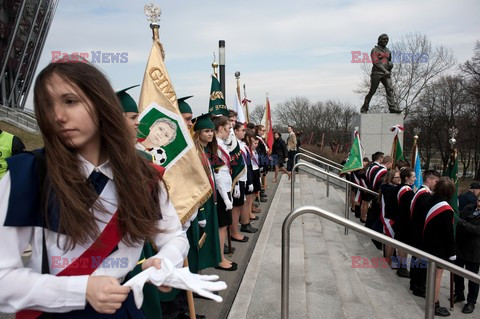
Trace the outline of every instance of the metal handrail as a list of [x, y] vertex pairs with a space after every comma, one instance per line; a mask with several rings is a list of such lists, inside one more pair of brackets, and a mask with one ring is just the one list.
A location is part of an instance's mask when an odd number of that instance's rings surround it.
[[[350, 185], [375, 196], [379, 196], [379, 194], [366, 188], [344, 179], [338, 176], [328, 172], [323, 171], [318, 167], [309, 163], [302, 163], [304, 162], [295, 164], [292, 170], [291, 181], [291, 210], [293, 210], [295, 206], [294, 205], [295, 203], [294, 190], [296, 171], [303, 166], [307, 167], [315, 171], [322, 173], [326, 175], [326, 186], [327, 184], [326, 193], [326, 197], [330, 197], [329, 196], [330, 177], [336, 180], [346, 183], [345, 202], [344, 214], [346, 219], [349, 219], [349, 209], [350, 189], [351, 188], [347, 186]], [[348, 235], [348, 229], [349, 228], [345, 227], [345, 235]], [[311, 173], [304, 169], [307, 173]]]
[[311, 213], [327, 219], [335, 223], [346, 227], [392, 247], [402, 249], [414, 256], [428, 260], [426, 291], [426, 298], [425, 319], [434, 319], [434, 309], [435, 273], [436, 267], [440, 267], [471, 281], [480, 284], [480, 276], [472, 272], [468, 271], [442, 259], [426, 252], [386, 236], [362, 225], [357, 224], [328, 211], [314, 206], [303, 206], [289, 213], [282, 224], [282, 250], [281, 295], [281, 319], [288, 319], [289, 313], [289, 275], [290, 253], [290, 230], [292, 222], [301, 215]]
[[[339, 168], [333, 165], [327, 163], [321, 160], [307, 154], [298, 152], [298, 153], [295, 154], [293, 163], [297, 163], [297, 158], [301, 157], [305, 157], [309, 159], [317, 162], [320, 163], [326, 167], [325, 171], [330, 172], [331, 167], [332, 168], [338, 172], [342, 171], [341, 170], [341, 168]], [[318, 166], [320, 166], [319, 164]]]
[[[305, 163], [301, 162], [294, 165], [292, 170], [291, 183], [292, 187], [291, 188], [291, 210], [295, 209], [294, 208], [294, 187], [296, 172], [296, 170], [301, 168], [303, 166], [309, 168], [313, 170], [321, 173], [327, 176], [327, 178], [332, 178], [339, 181], [363, 191], [371, 194], [375, 196], [380, 196], [377, 192], [372, 191], [369, 189], [342, 178], [338, 176], [331, 173], [326, 172], [320, 169], [314, 165], [309, 163]], [[328, 187], [327, 189], [327, 197], [329, 196]]]
[[342, 167], [342, 165], [336, 162], [324, 157], [313, 152], [307, 150], [301, 147], [300, 146], [299, 151], [300, 151], [309, 153], [321, 159], [326, 162], [330, 162], [331, 164], [332, 165], [337, 167], [341, 169]]

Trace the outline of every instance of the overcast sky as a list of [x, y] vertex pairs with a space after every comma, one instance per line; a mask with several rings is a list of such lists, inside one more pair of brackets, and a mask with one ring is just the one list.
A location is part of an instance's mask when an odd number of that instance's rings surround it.
[[[241, 71], [241, 82], [246, 85], [247, 95], [254, 105], [263, 104], [268, 91], [272, 106], [293, 96], [302, 96], [314, 101], [333, 99], [361, 107], [363, 98], [353, 92], [361, 78], [360, 64], [351, 63], [351, 51], [370, 52], [381, 33], [388, 33], [391, 43], [412, 31], [426, 34], [434, 45], [443, 45], [452, 50], [459, 63], [471, 58], [475, 41], [480, 40], [480, 24], [478, 20], [480, 0], [404, 0], [400, 1], [356, 0], [321, 1], [315, 0], [248, 0], [238, 1], [218, 0], [144, 1], [132, 0], [88, 0], [76, 1], [62, 0], [59, 4], [36, 73], [52, 60], [52, 51], [72, 52], [87, 52], [96, 51], [127, 54], [128, 63], [100, 63], [96, 64], [107, 74], [115, 90], [141, 83], [152, 42], [150, 28], [143, 11], [144, 4], [152, 2], [161, 7], [160, 38], [166, 52], [166, 65], [178, 97], [194, 95], [190, 102], [196, 115], [207, 112], [214, 50], [218, 54], [218, 40], [226, 40], [226, 90], [227, 106], [232, 107], [235, 84], [234, 71]], [[130, 90], [133, 97], [138, 100], [140, 88]]]

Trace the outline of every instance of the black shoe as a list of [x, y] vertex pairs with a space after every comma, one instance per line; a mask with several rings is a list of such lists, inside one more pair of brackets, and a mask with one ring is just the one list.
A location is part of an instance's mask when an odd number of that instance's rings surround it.
[[259, 230], [258, 229], [251, 226], [251, 224], [247, 224], [245, 225], [241, 225], [240, 230], [242, 232], [251, 233], [255, 233]]
[[469, 314], [473, 312], [475, 308], [475, 304], [471, 303], [467, 303], [467, 305], [466, 303], [462, 310], [462, 313]]
[[231, 237], [231, 241], [242, 242], [248, 242], [249, 238], [248, 236], [243, 236], [243, 239], [239, 240], [241, 239], [237, 239], [233, 237]]
[[410, 276], [410, 274], [408, 270], [404, 268], [399, 268], [397, 271], [397, 275], [400, 277], [405, 278], [409, 278]]
[[237, 265], [237, 264], [232, 263], [231, 267], [227, 268], [223, 267], [219, 265], [213, 268], [220, 270], [229, 271], [236, 271], [238, 266]]
[[445, 307], [441, 307], [438, 301], [435, 304], [435, 316], [440, 316], [445, 317], [450, 316], [450, 312]]
[[267, 195], [263, 193], [261, 194], [260, 195], [261, 198], [266, 198], [267, 196]]
[[260, 200], [260, 202], [267, 202], [268, 201], [267, 198], [263, 197], [261, 197]]
[[454, 303], [462, 302], [465, 301], [465, 297], [462, 295], [454, 295]]

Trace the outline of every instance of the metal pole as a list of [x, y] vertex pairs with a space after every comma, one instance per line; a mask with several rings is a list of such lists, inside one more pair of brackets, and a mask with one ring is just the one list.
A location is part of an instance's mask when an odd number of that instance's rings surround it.
[[[14, 84], [15, 89], [17, 86], [16, 84], [19, 78], [24, 60], [29, 46], [30, 40], [34, 30], [37, 18], [41, 8], [42, 4], [43, 1], [39, 1], [36, 11], [34, 19], [32, 20], [32, 24], [27, 38], [25, 47], [22, 53], [22, 54], [19, 65], [18, 70], [16, 73], [15, 78], [13, 82]], [[10, 103], [14, 94], [14, 91], [12, 90], [7, 100], [7, 104], [11, 105], [10, 104]], [[17, 98], [13, 106], [18, 105], [19, 98]], [[33, 49], [32, 52], [32, 56], [34, 52], [34, 50]], [[22, 94], [21, 90], [20, 92], [19, 91], [20, 95]]]
[[220, 81], [221, 89], [223, 93], [225, 99], [226, 99], [225, 90], [225, 41], [223, 40], [219, 40], [219, 69]]
[[293, 221], [298, 215], [294, 215], [293, 210], [286, 218], [283, 223], [282, 228], [282, 252], [281, 259], [282, 257], [281, 282], [281, 319], [288, 319], [289, 315], [289, 272], [290, 250], [290, 227]]
[[294, 191], [295, 181], [296, 173], [294, 169], [292, 169], [291, 184], [291, 211], [293, 211], [295, 207], [294, 206]]
[[327, 175], [326, 178], [326, 187], [327, 185], [326, 192], [326, 197], [329, 197], [329, 193], [330, 183], [329, 175]]
[[426, 294], [425, 317], [425, 319], [433, 319], [435, 312], [435, 291], [436, 269], [436, 262], [428, 260], [428, 265], [427, 271]]
[[[27, 2], [28, 1], [24, 0], [19, 10], [15, 24], [15, 26], [12, 32], [10, 39], [9, 45], [6, 51], [4, 56], [5, 60], [2, 66], [0, 73], [2, 75], [0, 78], [0, 82], [3, 82], [4, 78], [4, 74], [10, 55], [14, 42], [19, 26], [20, 22], [22, 19], [23, 13]], [[5, 106], [6, 99], [5, 95], [4, 97], [3, 95], [3, 103]], [[8, 77], [11, 77], [10, 73]]]
[[[350, 209], [349, 210], [350, 194], [350, 187], [347, 183], [346, 187], [345, 198], [345, 217], [348, 221], [349, 217]], [[348, 235], [348, 229], [349, 228], [345, 227], [345, 235]]]

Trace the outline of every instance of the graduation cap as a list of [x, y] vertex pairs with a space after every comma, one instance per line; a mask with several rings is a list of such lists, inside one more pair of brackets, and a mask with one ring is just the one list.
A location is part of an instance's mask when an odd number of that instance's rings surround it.
[[203, 114], [194, 119], [194, 131], [198, 131], [204, 129], [215, 129], [215, 126], [211, 118], [212, 115], [209, 113], [205, 114]]
[[180, 113], [188, 113], [192, 114], [193, 113], [191, 108], [189, 104], [186, 102], [184, 101], [192, 97], [194, 96], [187, 96], [185, 97], [184, 97], [177, 99]]
[[139, 86], [140, 85], [136, 85], [132, 86], [116, 92], [116, 94], [120, 101], [122, 106], [125, 113], [128, 112], [133, 112], [138, 113], [138, 107], [135, 101], [126, 91], [135, 87]]

